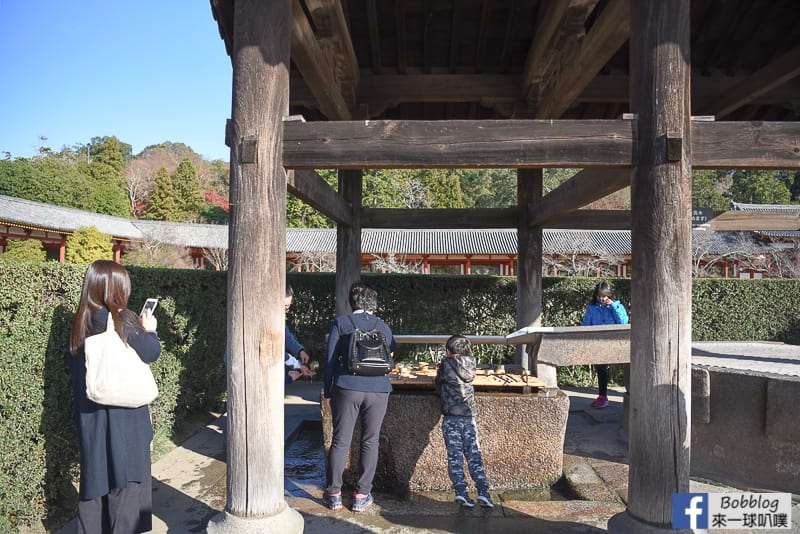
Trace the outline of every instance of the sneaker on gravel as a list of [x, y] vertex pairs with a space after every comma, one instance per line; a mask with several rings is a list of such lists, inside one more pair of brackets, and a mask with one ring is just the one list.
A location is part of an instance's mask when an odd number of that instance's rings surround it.
[[478, 502], [480, 503], [482, 507], [490, 508], [494, 508], [494, 504], [488, 494], [480, 494], [477, 498]]
[[368, 506], [372, 504], [374, 500], [371, 494], [361, 495], [355, 494], [352, 507], [352, 512], [364, 512]]
[[608, 400], [607, 396], [599, 396], [596, 400], [591, 403], [592, 408], [603, 408], [607, 406], [608, 404]]
[[464, 494], [457, 494], [455, 497], [455, 502], [460, 504], [462, 507], [469, 508], [473, 508], [475, 505], [474, 501], [471, 500], [468, 495]]
[[343, 509], [342, 498], [341, 493], [333, 495], [329, 494], [326, 491], [323, 495], [323, 501], [327, 507], [331, 510], [335, 511]]

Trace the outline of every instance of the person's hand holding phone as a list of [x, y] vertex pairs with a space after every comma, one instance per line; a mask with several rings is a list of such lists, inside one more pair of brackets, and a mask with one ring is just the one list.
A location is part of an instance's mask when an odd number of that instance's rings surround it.
[[157, 328], [157, 320], [154, 315], [154, 311], [157, 305], [158, 300], [153, 298], [148, 298], [145, 303], [140, 314], [141, 325], [144, 330], [148, 332], [156, 332]]

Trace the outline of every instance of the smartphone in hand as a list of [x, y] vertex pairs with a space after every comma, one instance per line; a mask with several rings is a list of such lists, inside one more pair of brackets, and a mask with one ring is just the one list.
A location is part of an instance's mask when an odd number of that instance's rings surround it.
[[158, 303], [158, 299], [154, 298], [148, 298], [144, 304], [144, 305], [140, 314], [140, 315], [144, 314], [145, 311], [148, 310], [153, 314]]

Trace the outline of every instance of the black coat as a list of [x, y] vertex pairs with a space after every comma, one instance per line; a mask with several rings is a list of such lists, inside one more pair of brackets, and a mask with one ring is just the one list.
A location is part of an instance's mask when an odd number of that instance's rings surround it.
[[[124, 408], [99, 405], [86, 398], [85, 376], [86, 372], [83, 351], [78, 356], [69, 356], [72, 378], [75, 413], [80, 449], [80, 484], [79, 495], [81, 500], [88, 500], [108, 494], [111, 488], [126, 488], [129, 482], [141, 482], [150, 478], [150, 443], [154, 436], [148, 407]], [[138, 329], [127, 338], [128, 344], [135, 349], [144, 362], [151, 363], [158, 358], [161, 348], [157, 335]], [[95, 334], [105, 330], [109, 311], [103, 307], [92, 316], [92, 327]]]

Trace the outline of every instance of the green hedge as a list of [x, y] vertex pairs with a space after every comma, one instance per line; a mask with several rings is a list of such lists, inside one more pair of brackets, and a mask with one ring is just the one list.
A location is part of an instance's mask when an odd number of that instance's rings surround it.
[[[0, 392], [0, 531], [58, 516], [74, 508], [78, 453], [74, 433], [70, 381], [65, 362], [68, 332], [80, 291], [84, 267], [54, 263], [30, 263], [0, 260]], [[225, 344], [226, 273], [186, 270], [129, 268], [134, 286], [129, 305], [136, 310], [150, 295], [161, 299], [156, 313], [164, 352], [153, 367], [161, 393], [151, 408], [157, 440], [173, 435], [176, 423], [188, 414], [222, 408], [225, 396], [225, 371], [222, 359]], [[500, 335], [514, 331], [515, 279], [510, 277], [364, 274], [364, 278], [379, 291], [379, 313], [398, 334], [430, 333], [439, 334], [458, 333]], [[693, 331], [695, 340], [765, 340], [800, 344], [800, 280], [720, 280], [702, 279], [693, 284]], [[287, 321], [297, 336], [317, 359], [324, 352], [323, 341], [333, 319], [335, 276], [328, 273], [289, 273], [288, 278], [296, 293]], [[596, 279], [574, 278], [544, 278], [543, 283], [543, 325], [579, 325]], [[483, 361], [508, 361], [514, 353], [508, 346], [481, 347], [477, 353]], [[400, 359], [431, 359], [440, 348], [399, 346]], [[618, 295], [635, 322], [635, 310], [630, 307], [630, 279], [615, 280]]]

